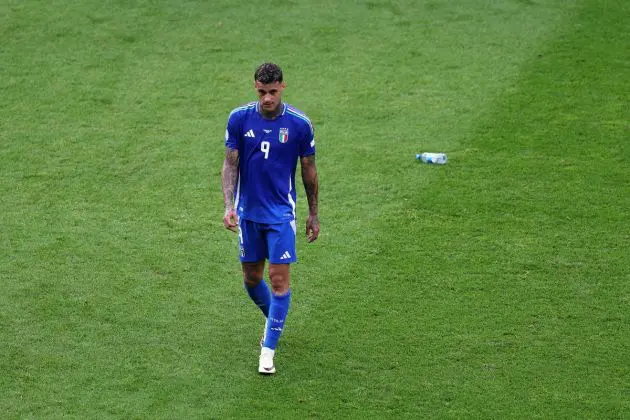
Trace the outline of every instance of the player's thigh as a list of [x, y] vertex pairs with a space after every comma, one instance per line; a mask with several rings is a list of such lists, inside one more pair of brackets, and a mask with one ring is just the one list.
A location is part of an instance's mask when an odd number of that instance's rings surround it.
[[289, 264], [297, 261], [296, 250], [296, 228], [295, 221], [270, 225], [267, 231], [267, 237], [268, 257], [270, 264]]
[[240, 256], [240, 261], [243, 263], [257, 263], [264, 260], [268, 257], [266, 231], [262, 228], [260, 224], [242, 218], [239, 222], [239, 234]]

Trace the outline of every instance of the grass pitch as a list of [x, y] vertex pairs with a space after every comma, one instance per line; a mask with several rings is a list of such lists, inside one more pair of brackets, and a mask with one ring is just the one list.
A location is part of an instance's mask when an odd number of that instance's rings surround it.
[[[253, 5], [222, 1], [50, 1], [6, 1], [0, 5], [0, 345], [0, 410], [5, 418], [454, 418], [625, 418], [630, 416], [630, 266], [629, 58], [630, 5], [622, 0], [355, 1], [274, 1]], [[313, 246], [299, 237], [299, 263], [293, 267], [293, 304], [278, 352], [276, 377], [258, 377], [256, 367], [262, 318], [242, 290], [235, 236], [223, 229], [220, 178], [225, 120], [231, 109], [254, 98], [251, 83], [254, 67], [267, 60], [281, 64], [287, 80], [286, 100], [309, 114], [316, 127], [320, 178], [322, 235]], [[450, 163], [439, 168], [414, 161], [419, 151], [447, 152]], [[301, 226], [306, 212], [305, 194], [298, 194]]]

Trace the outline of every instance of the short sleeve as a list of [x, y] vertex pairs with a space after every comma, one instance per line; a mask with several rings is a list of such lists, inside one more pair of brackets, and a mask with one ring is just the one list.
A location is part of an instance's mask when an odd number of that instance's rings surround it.
[[314, 129], [312, 124], [308, 123], [304, 130], [304, 134], [302, 137], [302, 141], [300, 144], [300, 152], [299, 150], [300, 157], [303, 157], [315, 154], [315, 142]]
[[239, 114], [236, 112], [232, 112], [228, 118], [225, 134], [225, 143], [226, 147], [236, 150], [239, 148], [239, 134], [240, 130], [238, 129], [240, 122]]

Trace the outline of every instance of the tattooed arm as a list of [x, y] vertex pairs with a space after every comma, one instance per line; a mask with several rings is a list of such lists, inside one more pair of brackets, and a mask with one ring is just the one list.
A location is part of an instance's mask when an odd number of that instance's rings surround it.
[[226, 150], [222, 171], [222, 185], [225, 207], [225, 211], [223, 221], [225, 227], [230, 230], [236, 232], [236, 227], [238, 223], [238, 218], [234, 206], [234, 192], [238, 176], [239, 156], [238, 150], [235, 150], [228, 147]]
[[318, 205], [318, 179], [315, 161], [315, 155], [311, 155], [301, 158], [301, 166], [302, 178], [307, 198], [309, 210], [309, 215], [306, 224], [306, 234], [309, 242], [312, 242], [316, 240], [319, 234]]

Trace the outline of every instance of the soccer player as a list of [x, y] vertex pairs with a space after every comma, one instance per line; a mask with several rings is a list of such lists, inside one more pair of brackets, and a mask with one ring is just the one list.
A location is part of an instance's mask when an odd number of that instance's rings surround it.
[[[282, 101], [282, 93], [286, 86], [280, 66], [267, 62], [257, 68], [254, 75], [254, 87], [259, 100], [234, 109], [229, 115], [225, 137], [226, 153], [222, 170], [222, 184], [225, 207], [223, 222], [226, 228], [238, 233], [240, 248], [240, 258], [246, 291], [263, 313], [266, 319], [259, 360], [259, 373], [272, 374], [276, 372], [274, 361], [275, 350], [283, 330], [291, 299], [290, 278], [290, 264], [296, 261], [296, 198], [295, 175], [298, 158], [300, 162], [302, 179], [308, 201], [309, 213], [306, 223], [306, 236], [309, 243], [315, 241], [319, 234], [318, 205], [318, 180], [315, 162], [315, 144], [312, 124], [305, 114]], [[263, 278], [266, 259], [269, 261], [268, 272], [271, 290]]]

